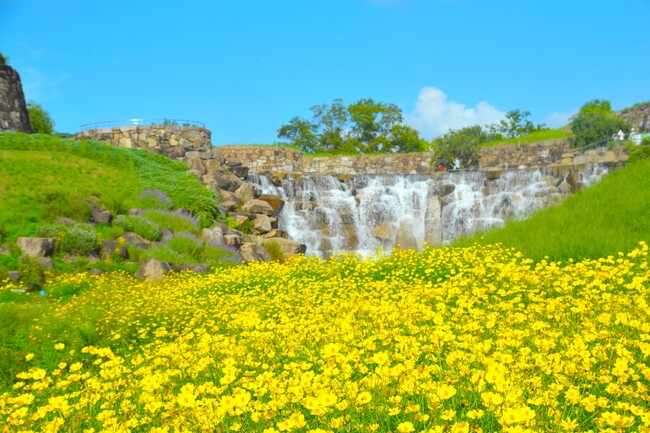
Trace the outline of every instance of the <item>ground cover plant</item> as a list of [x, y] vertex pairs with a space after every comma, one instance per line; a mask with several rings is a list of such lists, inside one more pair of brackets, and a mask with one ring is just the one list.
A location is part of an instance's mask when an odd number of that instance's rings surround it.
[[577, 192], [563, 200], [561, 205], [544, 209], [520, 221], [510, 221], [503, 227], [465, 239], [461, 239], [455, 242], [455, 246], [468, 246], [476, 242], [483, 244], [501, 243], [515, 248], [528, 257], [538, 261], [548, 258], [552, 260], [562, 260], [603, 257], [631, 249], [640, 240], [650, 241], [650, 176], [650, 159], [642, 159], [623, 168], [615, 169], [596, 184]]
[[10, 283], [0, 290], [3, 325], [2, 367], [4, 384], [0, 386], [0, 430], [83, 432], [116, 431], [309, 432], [360, 431], [364, 432], [563, 431], [650, 431], [649, 387], [650, 326], [648, 246], [643, 242], [631, 251], [597, 259], [564, 264], [542, 260], [537, 264], [514, 250], [499, 245], [400, 251], [365, 261], [350, 255], [327, 260], [304, 257], [280, 263], [257, 263], [204, 275], [181, 272], [156, 283], [140, 282], [123, 273], [102, 276], [66, 275], [49, 282], [46, 296], [31, 295], [16, 300]]
[[6, 242], [20, 236], [33, 236], [43, 223], [62, 216], [84, 221], [88, 219], [90, 208], [85, 198], [95, 196], [115, 215], [126, 212], [131, 207], [145, 207], [152, 204], [157, 197], [151, 195], [151, 191], [162, 191], [172, 202], [162, 204], [170, 207], [187, 209], [197, 218], [199, 226], [207, 227], [215, 216], [217, 203], [214, 194], [204, 187], [195, 176], [188, 173], [185, 164], [145, 150], [117, 148], [100, 142], [70, 140], [43, 134], [0, 133], [0, 208], [4, 209], [0, 217], [0, 229]]

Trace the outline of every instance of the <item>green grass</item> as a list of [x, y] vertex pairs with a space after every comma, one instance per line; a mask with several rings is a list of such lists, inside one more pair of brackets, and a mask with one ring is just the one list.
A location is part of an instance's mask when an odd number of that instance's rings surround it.
[[650, 159], [645, 159], [612, 172], [595, 185], [580, 191], [564, 200], [560, 205], [540, 211], [526, 220], [509, 222], [502, 228], [454, 242], [454, 246], [467, 246], [476, 242], [483, 245], [497, 243], [516, 248], [526, 256], [537, 261], [546, 259], [566, 261], [570, 258], [575, 259], [604, 257], [631, 250], [641, 241], [650, 242]]
[[499, 140], [483, 143], [479, 146], [484, 147], [490, 147], [504, 145], [517, 145], [521, 144], [534, 143], [542, 141], [568, 138], [571, 133], [561, 130], [548, 129], [534, 132], [525, 136], [503, 140]]
[[84, 198], [95, 195], [114, 214], [125, 213], [129, 208], [141, 206], [146, 198], [140, 199], [139, 195], [146, 189], [160, 189], [171, 199], [173, 207], [189, 209], [197, 217], [200, 226], [208, 226], [216, 210], [217, 203], [215, 195], [203, 186], [194, 175], [188, 173], [185, 164], [148, 151], [113, 147], [99, 142], [69, 140], [41, 134], [0, 133], [0, 234], [3, 242], [15, 240], [19, 236], [33, 236], [44, 222], [53, 220], [59, 215], [83, 221], [88, 219], [91, 209]]

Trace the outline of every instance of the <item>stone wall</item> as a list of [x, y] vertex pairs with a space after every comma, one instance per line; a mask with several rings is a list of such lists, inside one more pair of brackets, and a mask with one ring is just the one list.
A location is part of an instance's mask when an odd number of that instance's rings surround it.
[[13, 131], [32, 132], [22, 87], [21, 81], [18, 73], [10, 66], [0, 62], [0, 131]]
[[497, 167], [505, 169], [512, 169], [545, 166], [562, 162], [563, 156], [570, 150], [570, 146], [567, 140], [563, 139], [559, 140], [552, 140], [528, 144], [487, 147], [480, 149], [479, 167]]
[[357, 175], [361, 174], [374, 175], [403, 174], [430, 174], [434, 171], [431, 162], [434, 157], [433, 153], [414, 153], [410, 154], [376, 155], [341, 156], [333, 157], [303, 157], [303, 172], [309, 174], [332, 174]]
[[76, 134], [76, 140], [87, 139], [102, 141], [119, 147], [145, 149], [160, 153], [174, 159], [181, 160], [187, 156], [203, 153], [206, 158], [210, 158], [212, 150], [211, 133], [208, 129], [198, 127], [171, 125], [139, 125], [137, 126], [127, 126], [112, 128], [104, 128], [88, 130]]
[[301, 152], [294, 149], [289, 148], [265, 146], [220, 146], [213, 149], [223, 164], [228, 165], [240, 164], [249, 168], [250, 173], [275, 172], [303, 172], [303, 158]]
[[650, 132], [650, 102], [638, 105], [632, 108], [624, 110], [620, 113], [620, 117], [632, 124], [636, 128], [638, 132]]

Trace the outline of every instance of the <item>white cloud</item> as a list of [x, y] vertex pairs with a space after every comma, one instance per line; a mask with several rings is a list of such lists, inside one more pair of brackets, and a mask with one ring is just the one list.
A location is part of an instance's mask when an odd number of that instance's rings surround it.
[[564, 126], [568, 124], [570, 120], [570, 117], [577, 113], [577, 111], [572, 112], [568, 113], [555, 112], [551, 113], [545, 117], [544, 122], [546, 126], [552, 129], [556, 129]]
[[434, 87], [425, 87], [420, 92], [414, 111], [405, 116], [405, 123], [419, 131], [423, 138], [432, 139], [452, 129], [458, 129], [468, 126], [496, 123], [505, 118], [505, 113], [485, 102], [479, 102], [475, 108], [468, 108], [463, 104], [448, 100], [447, 95], [442, 91]]

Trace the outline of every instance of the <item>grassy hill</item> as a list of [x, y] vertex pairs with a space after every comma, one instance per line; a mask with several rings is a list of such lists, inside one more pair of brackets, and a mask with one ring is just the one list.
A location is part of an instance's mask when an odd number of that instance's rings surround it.
[[600, 182], [569, 197], [558, 206], [544, 209], [521, 221], [511, 221], [501, 228], [455, 242], [454, 246], [467, 246], [476, 242], [483, 245], [498, 243], [517, 249], [526, 256], [535, 260], [541, 260], [547, 257], [553, 260], [561, 260], [604, 257], [631, 250], [641, 241], [650, 241], [650, 159], [644, 159], [614, 171], [604, 178]]
[[187, 165], [148, 151], [113, 147], [100, 142], [84, 141], [79, 142], [41, 134], [31, 135], [19, 133], [0, 133], [0, 209], [0, 233], [4, 241], [10, 241], [20, 236], [33, 236], [42, 224], [58, 216], [63, 216], [82, 221], [88, 217], [90, 208], [85, 198], [92, 196], [97, 198], [114, 214], [124, 213], [131, 207], [147, 207], [149, 198], [139, 198], [143, 191], [149, 189], [160, 189], [171, 199], [173, 207], [187, 209], [200, 219], [210, 219], [214, 213], [217, 205], [215, 196], [201, 185], [193, 175], [187, 173]]

